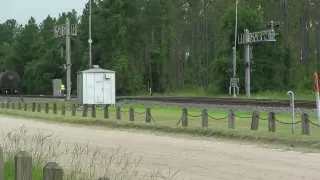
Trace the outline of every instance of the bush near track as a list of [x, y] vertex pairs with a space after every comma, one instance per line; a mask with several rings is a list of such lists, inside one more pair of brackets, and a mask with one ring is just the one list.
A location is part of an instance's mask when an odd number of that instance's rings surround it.
[[[82, 117], [83, 113], [81, 107], [76, 108], [76, 115], [71, 117], [71, 104], [61, 103], [57, 105], [57, 114], [53, 114], [53, 105], [49, 103], [49, 112], [47, 115], [44, 109], [45, 105], [41, 103], [41, 112], [31, 112], [33, 106], [29, 103], [27, 111], [22, 110], [17, 110], [17, 103], [14, 107], [10, 106], [9, 109], [4, 108], [0, 108], [0, 113], [5, 114], [32, 118], [36, 118], [43, 121], [49, 121], [62, 123], [79, 124], [95, 126], [104, 126], [114, 128], [132, 128], [145, 130], [187, 134], [194, 135], [219, 137], [258, 141], [265, 143], [272, 143], [307, 147], [320, 149], [320, 145], [318, 140], [320, 137], [320, 130], [316, 123], [316, 116], [310, 113], [310, 127], [311, 135], [301, 135], [301, 128], [300, 117], [296, 117], [295, 134], [291, 134], [291, 118], [289, 113], [276, 113], [276, 132], [268, 132], [268, 112], [260, 112], [259, 128], [255, 131], [250, 130], [251, 124], [251, 118], [252, 112], [235, 112], [236, 119], [235, 122], [235, 129], [228, 129], [228, 111], [208, 110], [208, 128], [201, 128], [201, 109], [195, 108], [188, 109], [188, 127], [181, 127], [181, 109], [177, 108], [169, 107], [151, 106], [151, 112], [152, 120], [149, 124], [145, 122], [146, 118], [145, 107], [137, 104], [132, 106], [134, 109], [134, 121], [130, 121], [129, 105], [125, 105], [121, 106], [121, 120], [116, 120], [116, 109], [113, 107], [109, 107], [109, 118], [105, 120], [104, 115], [103, 107], [96, 107], [96, 118], [91, 117], [90, 107], [88, 110], [88, 117]], [[61, 115], [62, 105], [66, 108], [66, 115]], [[36, 106], [35, 111], [38, 111]]]

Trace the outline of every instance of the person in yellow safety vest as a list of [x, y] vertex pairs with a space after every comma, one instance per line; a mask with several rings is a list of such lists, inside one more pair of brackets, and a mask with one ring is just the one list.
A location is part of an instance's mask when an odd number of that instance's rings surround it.
[[60, 90], [61, 96], [64, 96], [65, 88], [66, 87], [62, 84], [61, 83]]

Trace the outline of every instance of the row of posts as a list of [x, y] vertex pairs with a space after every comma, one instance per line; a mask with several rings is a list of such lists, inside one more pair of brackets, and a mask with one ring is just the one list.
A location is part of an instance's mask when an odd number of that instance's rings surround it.
[[[309, 115], [304, 112], [301, 116], [301, 122], [302, 134], [310, 135], [310, 128]], [[276, 132], [276, 117], [274, 112], [270, 112], [267, 119], [268, 121], [268, 132]], [[251, 130], [258, 130], [260, 116], [258, 111], [253, 111], [251, 119]], [[208, 113], [207, 109], [202, 109], [201, 120], [202, 128], [208, 128]], [[233, 110], [230, 110], [228, 114], [228, 128], [235, 129], [235, 114]], [[181, 119], [183, 128], [188, 126], [188, 118], [189, 116], [187, 108], [182, 108], [182, 115]], [[150, 123], [152, 118], [151, 115], [151, 109], [146, 107], [145, 116], [145, 122]], [[32, 104], [32, 112], [36, 112], [41, 112], [41, 104], [36, 105], [34, 101]], [[135, 112], [133, 107], [129, 107], [129, 121], [134, 121], [134, 117]], [[117, 106], [116, 109], [116, 119], [121, 121], [121, 107]], [[108, 105], [104, 105], [104, 118], [107, 119], [109, 118], [109, 110]], [[88, 107], [87, 105], [83, 105], [82, 112], [82, 117], [87, 117]], [[91, 109], [91, 114], [93, 118], [96, 118], [96, 106], [92, 104]], [[72, 116], [76, 116], [76, 104], [72, 104], [71, 113]], [[58, 108], [55, 102], [53, 105], [53, 114], [57, 114]], [[66, 114], [66, 106], [62, 105], [61, 112], [62, 116]], [[45, 105], [45, 113], [48, 114], [49, 112], [49, 105], [47, 102]], [[28, 107], [28, 104], [24, 104], [24, 111], [27, 111]], [[19, 102], [18, 106], [18, 110], [21, 110], [21, 105]], [[7, 102], [6, 107], [9, 110], [10, 106]], [[2, 108], [6, 108], [5, 107], [5, 103], [2, 103]], [[15, 109], [15, 105], [12, 103], [12, 109]]]
[[[31, 111], [34, 112], [41, 112], [42, 108], [42, 104], [36, 104], [34, 101], [31, 106]], [[151, 121], [151, 110], [150, 108], [146, 108], [145, 117], [145, 121], [148, 123], [152, 122]], [[88, 107], [85, 103], [82, 108], [82, 116], [84, 117], [88, 117]], [[133, 107], [131, 107], [129, 111], [129, 119], [130, 121], [134, 121], [134, 116], [135, 112]], [[104, 118], [107, 119], [109, 118], [109, 107], [108, 105], [104, 105]], [[117, 106], [115, 112], [116, 110], [116, 118], [117, 120], [121, 120], [121, 107]], [[96, 114], [97, 108], [96, 110], [96, 105], [91, 105], [91, 116], [96, 119]], [[71, 110], [71, 114], [72, 116], [76, 116], [77, 106], [76, 104], [72, 104]], [[58, 114], [58, 108], [57, 103], [53, 103], [53, 107], [52, 110], [53, 114]], [[62, 104], [61, 109], [61, 115], [66, 115], [66, 106]], [[49, 103], [45, 103], [45, 113], [48, 114], [49, 112]], [[10, 103], [6, 103], [8, 104], [2, 103], [2, 108], [5, 108], [10, 109]], [[28, 111], [28, 104], [24, 103], [26, 104], [23, 104], [23, 109], [24, 111]], [[18, 110], [22, 110], [22, 105], [20, 102], [18, 105]], [[15, 104], [11, 105], [12, 109], [15, 109]]]
[[[304, 112], [301, 116], [301, 126], [302, 134], [306, 135], [310, 135], [310, 126], [309, 115], [305, 113]], [[268, 122], [268, 131], [271, 132], [276, 132], [276, 116], [274, 112], [270, 112], [269, 111], [267, 120]], [[259, 125], [260, 115], [258, 111], [253, 111], [251, 118], [251, 130], [258, 130]], [[233, 110], [230, 110], [228, 114], [228, 128], [233, 129], [235, 129], [235, 118], [236, 118], [235, 114]], [[202, 128], [208, 128], [208, 114], [207, 109], [203, 109], [202, 111], [201, 118]], [[187, 128], [188, 124], [188, 119], [189, 115], [188, 113], [188, 109], [184, 108], [182, 110], [182, 126]]]

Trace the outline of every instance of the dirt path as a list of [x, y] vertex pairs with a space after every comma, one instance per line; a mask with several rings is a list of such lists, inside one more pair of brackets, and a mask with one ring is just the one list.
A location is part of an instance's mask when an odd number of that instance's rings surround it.
[[89, 141], [91, 146], [98, 147], [107, 152], [121, 145], [129, 151], [138, 156], [143, 156], [142, 164], [143, 169], [158, 168], [166, 169], [168, 165], [174, 170], [179, 170], [179, 175], [187, 178], [191, 178], [195, 180], [234, 180], [238, 179], [255, 180], [259, 179], [263, 180], [278, 179], [284, 180], [319, 179], [320, 173], [319, 169], [320, 163], [320, 154], [304, 154], [296, 152], [283, 152], [279, 150], [265, 149], [252, 146], [220, 142], [221, 141], [191, 140], [169, 137], [157, 136], [150, 134], [137, 133], [117, 131], [110, 131], [78, 127], [73, 127], [69, 125], [50, 124], [15, 118], [0, 116], [0, 124], [1, 130], [5, 132], [24, 124], [31, 131], [37, 131], [38, 128], [44, 129], [48, 133], [54, 133], [63, 138], [64, 142], [81, 142], [85, 143]]

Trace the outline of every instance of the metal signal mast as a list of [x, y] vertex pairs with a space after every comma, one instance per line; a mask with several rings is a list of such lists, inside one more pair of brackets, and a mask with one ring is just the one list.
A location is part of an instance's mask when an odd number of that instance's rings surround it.
[[250, 68], [250, 63], [253, 55], [252, 52], [252, 44], [254, 43], [267, 42], [272, 42], [276, 41], [275, 36], [274, 25], [275, 25], [273, 21], [271, 21], [270, 25], [269, 23], [270, 30], [263, 31], [250, 33], [248, 29], [245, 29], [244, 34], [240, 34], [238, 37], [238, 44], [244, 44], [245, 48], [245, 85], [246, 95], [249, 97], [251, 95], [250, 90], [251, 89], [250, 82], [251, 77], [250, 77], [252, 70], [251, 66]]
[[67, 92], [66, 99], [67, 101], [71, 100], [71, 58], [71, 36], [76, 36], [77, 34], [77, 24], [74, 24], [70, 25], [70, 21], [67, 17], [66, 19], [66, 23], [62, 25], [55, 26], [54, 29], [54, 37], [58, 38], [61, 37], [65, 36], [66, 38], [66, 64], [64, 64], [64, 66], [66, 70], [67, 83]]

